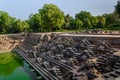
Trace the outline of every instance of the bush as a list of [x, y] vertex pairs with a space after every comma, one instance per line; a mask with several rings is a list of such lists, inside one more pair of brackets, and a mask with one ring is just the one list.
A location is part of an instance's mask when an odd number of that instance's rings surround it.
[[116, 23], [109, 25], [108, 28], [110, 30], [120, 30], [120, 23]]

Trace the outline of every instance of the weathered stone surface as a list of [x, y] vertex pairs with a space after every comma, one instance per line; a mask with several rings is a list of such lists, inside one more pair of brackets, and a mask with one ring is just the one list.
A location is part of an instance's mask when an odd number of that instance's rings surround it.
[[[109, 38], [86, 38], [74, 36], [75, 37], [70, 37], [60, 36], [57, 34], [29, 34], [29, 33], [26, 35], [14, 35], [13, 37], [11, 36], [0, 36], [0, 50], [6, 49], [6, 50], [10, 48], [11, 49], [15, 49], [23, 51], [26, 57], [27, 57], [31, 60], [33, 60], [37, 63], [44, 69], [47, 71], [46, 74], [49, 72], [54, 76], [61, 80], [103, 80], [112, 77], [114, 77], [115, 80], [115, 78], [120, 76], [120, 66], [119, 45], [116, 50], [116, 46], [112, 45], [118, 43], [120, 43], [119, 38], [112, 39], [112, 37], [109, 41]], [[102, 31], [94, 31], [91, 33], [99, 34], [103, 33]], [[108, 32], [104, 32], [106, 35]]]

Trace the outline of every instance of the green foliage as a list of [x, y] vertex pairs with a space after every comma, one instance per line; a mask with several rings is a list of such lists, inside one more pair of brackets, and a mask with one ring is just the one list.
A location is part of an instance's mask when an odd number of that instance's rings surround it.
[[106, 26], [110, 25], [111, 24], [115, 23], [115, 17], [113, 13], [109, 14], [105, 14], [101, 15], [106, 19]]
[[76, 28], [75, 23], [75, 19], [72, 18], [70, 21], [69, 26], [70, 24], [70, 30], [75, 30]]
[[90, 12], [84, 11], [79, 12], [81, 13], [76, 14], [75, 18], [81, 20], [83, 23], [83, 29], [86, 29], [91, 28], [92, 24], [91, 26], [92, 22], [92, 18], [93, 18]]
[[82, 31], [83, 22], [81, 20], [77, 19], [75, 21], [76, 29], [80, 31], [80, 28]]
[[117, 3], [117, 5], [115, 7], [115, 12], [118, 14], [120, 14], [120, 0], [118, 0]]
[[96, 27], [99, 20], [97, 17], [93, 17], [92, 15], [91, 24], [91, 29], [97, 28]]
[[110, 25], [108, 27], [109, 30], [120, 30], [120, 23], [114, 23]]
[[120, 21], [120, 1], [118, 0], [118, 1], [115, 7], [115, 11], [113, 13], [109, 14], [104, 14], [101, 16], [92, 16], [90, 12], [84, 11], [82, 11], [75, 15], [75, 18], [74, 18], [68, 14], [66, 15], [64, 15], [64, 14], [56, 5], [52, 4], [46, 4], [41, 8], [43, 9], [39, 9], [39, 13], [36, 13], [29, 16], [29, 20], [23, 21], [19, 20], [21, 19], [16, 20], [15, 18], [10, 16], [7, 12], [1, 11], [0, 12], [0, 34], [11, 33], [17, 33], [24, 32], [26, 29], [30, 31], [31, 32], [42, 32], [57, 31], [74, 30], [79, 30], [97, 29], [103, 29], [108, 30], [106, 29], [113, 30], [120, 30], [120, 28], [118, 24]]
[[24, 29], [29, 29], [29, 26], [27, 22], [26, 21], [16, 20], [13, 25], [13, 31], [11, 31], [15, 33], [24, 32]]
[[39, 10], [39, 12], [41, 15], [43, 22], [43, 27], [44, 27], [46, 31], [51, 31], [59, 29], [61, 29], [61, 28], [64, 23], [64, 14], [56, 5], [52, 4], [45, 4], [42, 9]]
[[70, 30], [71, 29], [71, 25], [70, 24], [73, 19], [68, 13], [65, 17], [65, 19], [64, 26], [62, 28]]
[[104, 29], [106, 24], [106, 20], [105, 17], [100, 16], [96, 17], [98, 18], [98, 23], [96, 24], [96, 28], [100, 28]]
[[33, 14], [35, 15], [31, 15], [29, 19], [30, 29], [34, 32], [42, 32], [43, 31], [43, 27], [42, 23], [41, 14]]
[[15, 20], [15, 18], [14, 18], [10, 16], [9, 16], [7, 12], [0, 11], [0, 33], [4, 33], [2, 34], [10, 32], [10, 28], [11, 29], [13, 24]]

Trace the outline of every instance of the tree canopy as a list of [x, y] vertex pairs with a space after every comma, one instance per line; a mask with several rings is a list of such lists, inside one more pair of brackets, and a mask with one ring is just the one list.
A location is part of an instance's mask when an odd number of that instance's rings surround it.
[[16, 19], [8, 15], [8, 13], [3, 11], [0, 11], [0, 33], [6, 33], [10, 32], [10, 30], [12, 27], [15, 20]]
[[118, 0], [117, 3], [117, 5], [115, 7], [115, 12], [118, 14], [120, 14], [120, 0]]
[[0, 12], [0, 34], [11, 33], [17, 33], [24, 32], [26, 28], [29, 32], [45, 32], [61, 30], [75, 30], [79, 31], [83, 30], [94, 29], [116, 30], [120, 30], [120, 0], [118, 0], [116, 5], [115, 6], [115, 11], [114, 9], [113, 13], [100, 15], [96, 16], [93, 16], [90, 12], [86, 11], [80, 11], [80, 12], [75, 14], [75, 18], [71, 16], [68, 14], [64, 15], [64, 12], [59, 9], [56, 5], [52, 4], [45, 4], [42, 8], [38, 10], [38, 13], [32, 14], [30, 15], [28, 20], [23, 20], [17, 19], [13, 17], [10, 16], [7, 12], [1, 11]]
[[35, 14], [30, 16], [29, 20], [30, 30], [33, 32], [39, 32], [40, 30], [40, 32], [44, 30], [43, 27], [42, 23], [43, 23], [41, 18], [41, 14], [36, 14], [38, 13]]
[[64, 14], [56, 5], [52, 4], [45, 4], [42, 9], [39, 9], [39, 13], [41, 14], [41, 17], [43, 21], [43, 25], [46, 31], [52, 31], [57, 29], [61, 29], [61, 27], [64, 23]]

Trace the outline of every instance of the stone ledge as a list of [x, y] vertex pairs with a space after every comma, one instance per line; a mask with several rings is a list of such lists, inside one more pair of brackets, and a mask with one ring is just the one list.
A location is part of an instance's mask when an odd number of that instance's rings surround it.
[[7, 52], [11, 52], [13, 50], [9, 49], [11, 50], [0, 50], [0, 53]]

